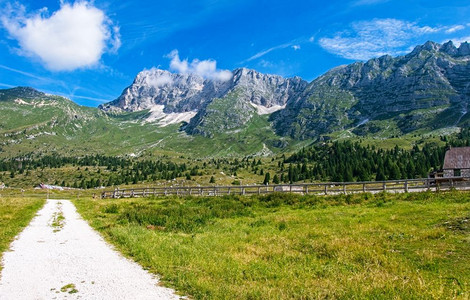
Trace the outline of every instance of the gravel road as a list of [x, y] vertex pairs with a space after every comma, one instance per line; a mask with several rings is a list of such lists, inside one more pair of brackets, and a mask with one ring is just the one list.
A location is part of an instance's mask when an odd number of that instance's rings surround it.
[[66, 200], [48, 200], [44, 207], [40, 210], [29, 226], [25, 229], [11, 245], [11, 251], [4, 253], [3, 264], [4, 268], [0, 280], [0, 299], [176, 299], [180, 299], [173, 290], [158, 286], [158, 279], [142, 269], [138, 264], [130, 261], [111, 248], [79, 215], [71, 202]]

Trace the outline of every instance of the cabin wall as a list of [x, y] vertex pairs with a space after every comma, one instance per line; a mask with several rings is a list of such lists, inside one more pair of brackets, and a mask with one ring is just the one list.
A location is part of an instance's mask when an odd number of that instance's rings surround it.
[[[445, 169], [444, 172], [444, 177], [454, 177], [454, 169]], [[460, 169], [461, 175], [459, 176], [466, 177], [470, 177], [470, 169]]]

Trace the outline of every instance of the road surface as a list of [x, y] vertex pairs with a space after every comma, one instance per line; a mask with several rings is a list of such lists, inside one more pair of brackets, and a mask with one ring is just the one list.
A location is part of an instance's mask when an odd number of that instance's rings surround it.
[[48, 200], [44, 206], [30, 224], [17, 238], [11, 245], [11, 250], [4, 253], [3, 264], [4, 268], [0, 280], [0, 299], [180, 299], [173, 290], [158, 286], [158, 279], [144, 270], [137, 264], [125, 258], [113, 249], [80, 217], [72, 203], [66, 200]]

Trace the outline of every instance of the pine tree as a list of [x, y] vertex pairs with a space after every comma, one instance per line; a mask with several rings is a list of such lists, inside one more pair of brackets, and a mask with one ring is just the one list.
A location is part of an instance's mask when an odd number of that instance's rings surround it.
[[275, 184], [279, 184], [280, 182], [279, 178], [277, 174], [275, 174], [273, 178], [273, 183]]
[[263, 183], [264, 185], [268, 185], [270, 181], [270, 174], [268, 171], [265, 175], [265, 177]]

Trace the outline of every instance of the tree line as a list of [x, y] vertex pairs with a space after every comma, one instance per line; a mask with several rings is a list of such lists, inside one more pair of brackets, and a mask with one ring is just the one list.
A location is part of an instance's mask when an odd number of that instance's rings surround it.
[[[406, 179], [427, 177], [430, 171], [441, 169], [446, 151], [449, 147], [470, 146], [470, 129], [464, 129], [460, 133], [450, 137], [441, 137], [442, 144], [426, 143], [422, 147], [414, 146], [410, 149], [403, 149], [397, 146], [392, 149], [387, 150], [351, 141], [340, 141], [318, 144], [302, 149], [288, 156], [284, 154], [276, 158], [262, 159], [258, 157], [226, 158], [187, 161], [190, 164], [173, 162], [167, 159], [142, 159], [96, 155], [77, 157], [46, 156], [40, 157], [27, 156], [0, 160], [0, 171], [12, 178], [20, 174], [28, 175], [33, 169], [40, 172], [46, 168], [75, 167], [67, 179], [56, 180], [53, 184], [77, 188], [89, 188], [127, 184], [133, 184], [180, 178], [190, 180], [195, 176], [200, 176], [222, 171], [227, 175], [236, 178], [231, 184], [241, 184], [237, 177], [242, 170], [264, 177], [263, 184], [291, 183], [303, 181], [333, 181], [337, 182]], [[216, 183], [213, 175], [209, 183]]]

